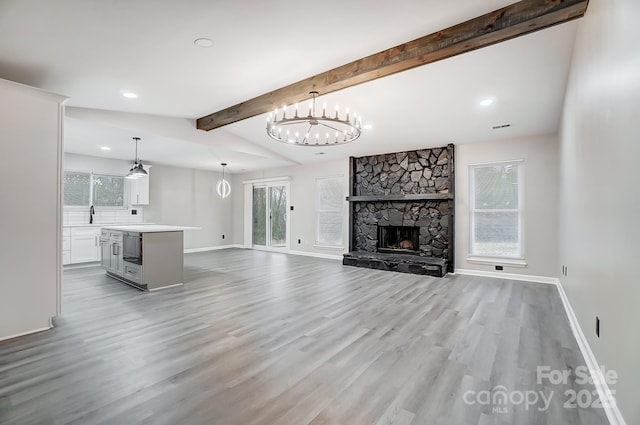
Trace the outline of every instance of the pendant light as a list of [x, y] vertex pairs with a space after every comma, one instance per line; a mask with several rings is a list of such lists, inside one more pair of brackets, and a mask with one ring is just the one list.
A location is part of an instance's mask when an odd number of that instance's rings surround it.
[[135, 144], [135, 157], [134, 162], [131, 166], [129, 172], [126, 177], [128, 179], [136, 179], [147, 175], [147, 171], [144, 170], [142, 162], [138, 157], [138, 141], [141, 139], [138, 137], [133, 137]]
[[222, 178], [217, 184], [216, 188], [217, 192], [220, 197], [225, 198], [229, 196], [231, 191], [230, 183], [225, 179], [225, 168], [227, 165], [227, 163], [221, 163], [222, 167]]

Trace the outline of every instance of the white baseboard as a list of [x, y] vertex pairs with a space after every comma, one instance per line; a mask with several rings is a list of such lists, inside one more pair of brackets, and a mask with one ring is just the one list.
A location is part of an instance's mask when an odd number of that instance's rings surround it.
[[289, 254], [296, 255], [313, 257], [326, 259], [339, 260], [341, 261], [343, 259], [343, 255], [342, 254], [338, 255], [334, 254], [316, 253], [312, 252], [298, 251], [291, 250], [287, 252]]
[[84, 268], [88, 268], [98, 266], [101, 264], [98, 260], [93, 262], [79, 263], [74, 263], [63, 265], [63, 270], [79, 269]]
[[245, 247], [241, 244], [232, 244], [228, 245], [225, 245], [209, 247], [198, 248], [186, 249], [184, 251], [185, 255], [187, 253], [193, 253], [210, 251], [226, 249], [233, 248], [243, 248]]
[[592, 378], [610, 425], [627, 425], [619, 409], [603, 375], [602, 370], [583, 332], [560, 281], [556, 279], [556, 285], [571, 326], [572, 331], [582, 353]]
[[0, 341], [2, 341], [11, 339], [28, 335], [45, 331], [52, 329], [53, 327], [51, 324], [50, 326], [33, 330], [17, 334], [7, 336], [3, 337], [0, 337]]
[[541, 276], [507, 273], [488, 271], [484, 271], [468, 269], [455, 269], [455, 274], [465, 275], [469, 275], [502, 279], [516, 280], [521, 281], [540, 283], [555, 285], [557, 284], [557, 278]]

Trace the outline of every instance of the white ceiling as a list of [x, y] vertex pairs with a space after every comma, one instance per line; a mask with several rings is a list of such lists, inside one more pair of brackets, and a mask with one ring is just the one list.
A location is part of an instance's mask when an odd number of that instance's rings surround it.
[[[318, 98], [320, 103], [348, 105], [373, 127], [350, 145], [321, 148], [291, 146], [272, 141], [266, 136], [264, 115], [208, 132], [195, 130], [195, 119], [315, 74], [461, 22], [514, 2], [510, 0], [458, 0], [454, 1], [412, 0], [397, 2], [344, 1], [274, 0], [247, 7], [247, 2], [199, 0], [157, 2], [152, 0], [91, 2], [80, 0], [40, 1], [0, 0], [0, 77], [69, 96], [65, 134], [65, 151], [123, 159], [133, 159], [133, 135], [142, 138], [138, 149], [143, 160], [180, 166], [219, 170], [221, 161], [228, 162], [232, 172], [455, 143], [460, 144], [557, 132], [576, 27], [575, 21]], [[212, 48], [197, 48], [192, 41], [205, 36], [215, 41]], [[483, 108], [478, 103], [487, 96], [495, 98], [494, 104]], [[134, 91], [139, 98], [126, 100], [121, 93]], [[508, 129], [492, 130], [492, 125], [511, 123]], [[99, 149], [100, 145], [113, 148], [108, 153]]]

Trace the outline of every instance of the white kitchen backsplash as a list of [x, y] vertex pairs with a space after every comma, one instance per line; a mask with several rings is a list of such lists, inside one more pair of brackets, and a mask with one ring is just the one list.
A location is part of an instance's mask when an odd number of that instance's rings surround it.
[[[94, 224], [135, 224], [144, 222], [144, 211], [142, 207], [136, 206], [136, 207], [123, 210], [115, 210], [111, 209], [101, 210], [98, 206], [95, 210], [93, 221]], [[79, 210], [76, 208], [65, 208], [63, 214], [63, 225], [78, 225], [89, 224], [89, 209], [83, 210]], [[131, 212], [132, 208], [136, 210], [137, 214], [133, 215]]]

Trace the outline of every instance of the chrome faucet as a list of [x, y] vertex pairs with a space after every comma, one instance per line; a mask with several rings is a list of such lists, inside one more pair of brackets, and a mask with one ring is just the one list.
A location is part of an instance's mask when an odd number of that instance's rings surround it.
[[90, 217], [89, 224], [92, 224], [93, 222], [93, 217], [95, 213], [95, 210], [93, 205], [91, 205], [90, 210]]

